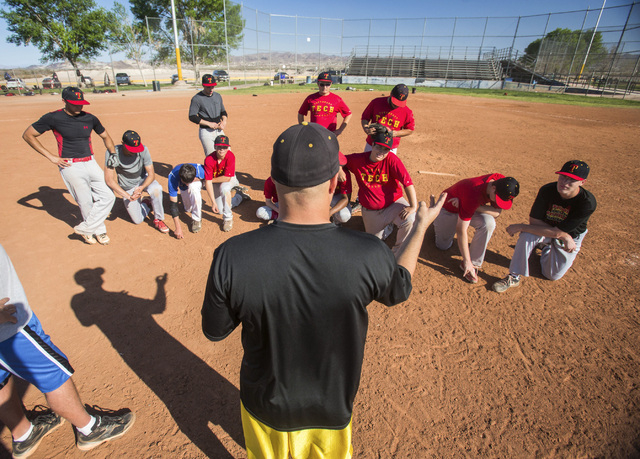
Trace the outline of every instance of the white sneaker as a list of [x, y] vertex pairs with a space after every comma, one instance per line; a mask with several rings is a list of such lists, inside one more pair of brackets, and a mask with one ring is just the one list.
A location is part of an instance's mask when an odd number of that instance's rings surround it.
[[387, 239], [390, 236], [394, 229], [394, 225], [395, 224], [391, 223], [390, 224], [386, 226], [383, 233], [382, 238], [383, 241]]

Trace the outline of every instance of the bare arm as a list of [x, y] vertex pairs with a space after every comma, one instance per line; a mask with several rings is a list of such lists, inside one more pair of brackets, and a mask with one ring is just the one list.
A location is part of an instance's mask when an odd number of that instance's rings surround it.
[[341, 135], [345, 128], [346, 128], [352, 117], [352, 114], [348, 114], [343, 120], [339, 128], [337, 130], [336, 128], [335, 135], [337, 136]]
[[520, 232], [525, 232], [539, 236], [552, 238], [561, 240], [564, 244], [564, 249], [568, 252], [573, 252], [576, 248], [575, 242], [569, 234], [555, 227], [549, 225], [543, 221], [530, 217], [530, 224], [517, 224], [509, 225], [505, 230], [512, 236]]
[[301, 123], [305, 121], [304, 120], [305, 116], [299, 113], [297, 115], [298, 123], [301, 124]]
[[329, 215], [331, 216], [345, 208], [349, 202], [349, 198], [348, 198], [347, 194], [342, 194], [340, 199], [336, 204], [336, 205], [331, 208], [330, 211]]
[[375, 135], [376, 131], [376, 129], [374, 128], [370, 128], [368, 127], [370, 124], [369, 120], [366, 120], [362, 119], [361, 121], [361, 125], [365, 134], [370, 135]]
[[108, 151], [112, 154], [116, 154], [115, 147], [115, 145], [113, 141], [108, 133], [106, 129], [104, 130], [102, 134], [98, 134], [103, 140], [104, 144]]
[[409, 207], [405, 207], [403, 211], [400, 213], [400, 217], [404, 220], [412, 213], [416, 212], [418, 205], [416, 193], [414, 185], [411, 185], [404, 188], [406, 194], [409, 202]]
[[425, 202], [419, 202], [416, 218], [412, 230], [396, 254], [396, 259], [397, 263], [407, 269], [413, 277], [426, 230], [438, 215], [446, 198], [446, 193], [442, 193], [436, 204], [435, 198], [431, 195], [431, 204], [428, 208]]
[[205, 180], [205, 188], [209, 197], [210, 198], [212, 203], [211, 202], [212, 211], [215, 213], [219, 213], [219, 209], [217, 207], [214, 195], [212, 183], [212, 180]]
[[[172, 213], [172, 217], [175, 225], [175, 235], [177, 239], [183, 239], [184, 237], [178, 213], [176, 212]], [[170, 206], [177, 209], [178, 204], [178, 200], [177, 196], [174, 197], [170, 196]]]
[[62, 158], [58, 156], [51, 154], [41, 143], [38, 138], [42, 134], [36, 131], [31, 124], [23, 133], [23, 139], [37, 152], [54, 164], [59, 167], [68, 167], [71, 165]]
[[271, 199], [267, 199], [265, 202], [266, 206], [276, 212], [279, 212], [279, 208], [278, 203], [273, 202], [273, 200]]
[[462, 266], [464, 270], [463, 277], [470, 273], [471, 273], [476, 280], [477, 278], [476, 270], [471, 261], [469, 249], [468, 236], [468, 229], [471, 222], [463, 220], [458, 217], [456, 228], [456, 232], [458, 245], [462, 258]]
[[403, 130], [390, 131], [392, 137], [403, 137], [411, 135], [415, 131], [408, 129], [401, 129]]
[[481, 206], [475, 211], [487, 214], [494, 217], [494, 218], [498, 218], [501, 214], [502, 209], [496, 209], [496, 208], [492, 206], [488, 206], [484, 205], [485, 206]]
[[104, 171], [105, 181], [107, 185], [112, 189], [115, 194], [123, 198], [123, 199], [133, 201], [132, 195], [128, 194], [118, 183], [117, 178], [117, 171], [113, 168], [106, 167]]

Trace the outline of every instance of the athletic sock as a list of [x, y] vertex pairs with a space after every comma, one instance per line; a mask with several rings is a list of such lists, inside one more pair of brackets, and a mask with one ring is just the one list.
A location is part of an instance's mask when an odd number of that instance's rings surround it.
[[33, 430], [33, 425], [34, 424], [30, 423], [30, 427], [26, 433], [19, 438], [13, 440], [16, 442], [21, 442], [27, 440], [29, 436]]
[[96, 421], [96, 417], [90, 416], [91, 419], [87, 425], [81, 428], [77, 427], [76, 428], [79, 432], [86, 436], [90, 434], [93, 428]]

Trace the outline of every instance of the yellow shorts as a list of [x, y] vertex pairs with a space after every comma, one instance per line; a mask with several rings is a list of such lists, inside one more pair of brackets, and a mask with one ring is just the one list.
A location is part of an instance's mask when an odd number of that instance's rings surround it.
[[286, 432], [276, 430], [265, 425], [250, 415], [241, 403], [241, 415], [248, 459], [286, 459], [290, 457], [294, 459], [351, 459], [352, 455], [351, 435], [351, 422], [342, 430], [322, 429], [307, 429], [298, 431]]

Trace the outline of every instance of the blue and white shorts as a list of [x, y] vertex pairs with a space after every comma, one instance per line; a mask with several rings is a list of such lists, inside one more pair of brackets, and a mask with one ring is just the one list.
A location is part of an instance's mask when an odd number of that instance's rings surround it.
[[48, 393], [57, 389], [70, 378], [74, 371], [67, 358], [52, 342], [49, 336], [45, 334], [37, 317], [33, 314], [28, 324], [14, 336], [0, 343], [0, 388], [4, 387], [12, 374], [34, 385], [43, 393]]

